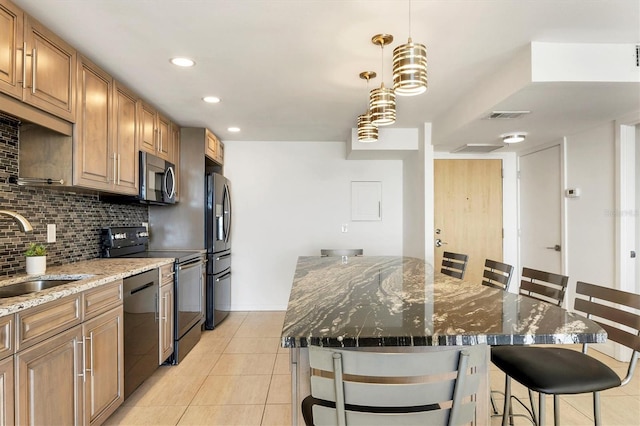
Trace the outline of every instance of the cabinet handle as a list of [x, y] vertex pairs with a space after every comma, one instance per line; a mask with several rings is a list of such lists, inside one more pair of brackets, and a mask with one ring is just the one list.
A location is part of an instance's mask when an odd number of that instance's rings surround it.
[[117, 156], [117, 184], [120, 185], [121, 164], [121, 157], [119, 153]]
[[94, 378], [94, 371], [93, 367], [94, 363], [93, 339], [93, 332], [91, 332], [89, 336], [84, 339], [89, 340], [90, 344], [89, 348], [90, 362], [90, 368], [85, 370], [87, 371], [86, 372], [90, 373], [92, 378], [93, 376]]
[[24, 41], [22, 51], [23, 55], [22, 62], [22, 85], [23, 89], [26, 88], [26, 61], [27, 55], [26, 51], [27, 47], [27, 43], [25, 42]]
[[165, 295], [167, 294], [163, 295], [163, 309], [162, 315], [163, 313], [162, 320], [162, 321], [167, 322], [167, 295]]
[[[86, 365], [86, 361], [84, 341], [82, 338], [81, 340], [77, 340], [76, 343], [78, 345], [82, 345], [82, 352], [81, 356], [82, 360], [82, 367], [78, 376], [83, 378], [83, 382], [86, 382], [86, 377], [84, 373], [85, 371]], [[77, 349], [76, 352], [77, 354]]]
[[162, 152], [162, 128], [159, 128], [159, 152]]
[[37, 52], [36, 48], [32, 48], [32, 83], [31, 90], [32, 94], [36, 94], [36, 78], [37, 58]]
[[113, 182], [116, 183], [117, 177], [117, 165], [116, 154], [114, 151], [113, 156]]

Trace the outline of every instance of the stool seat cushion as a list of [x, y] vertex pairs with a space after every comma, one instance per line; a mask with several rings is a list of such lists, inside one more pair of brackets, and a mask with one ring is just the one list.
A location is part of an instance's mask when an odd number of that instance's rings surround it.
[[534, 391], [549, 394], [575, 394], [599, 391], [621, 386], [621, 381], [618, 375], [608, 366], [594, 358], [580, 352], [564, 348], [548, 347], [513, 346], [496, 346], [491, 348], [491, 358], [493, 363], [505, 373], [526, 387]]

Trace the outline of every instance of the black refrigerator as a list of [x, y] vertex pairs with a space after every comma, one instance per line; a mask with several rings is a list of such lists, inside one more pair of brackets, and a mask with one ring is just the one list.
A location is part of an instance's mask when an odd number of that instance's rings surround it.
[[230, 184], [225, 177], [217, 173], [208, 173], [205, 177], [206, 198], [205, 213], [205, 242], [207, 254], [207, 272], [205, 294], [206, 302], [205, 329], [213, 329], [229, 314], [231, 302], [231, 220], [232, 216]]

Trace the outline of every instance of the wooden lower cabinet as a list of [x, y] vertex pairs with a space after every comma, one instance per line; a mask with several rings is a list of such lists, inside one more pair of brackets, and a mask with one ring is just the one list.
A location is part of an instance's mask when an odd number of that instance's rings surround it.
[[160, 345], [159, 364], [162, 364], [167, 358], [173, 354], [174, 348], [174, 323], [173, 319], [174, 313], [174, 295], [173, 280], [171, 283], [160, 287], [159, 307], [160, 317]]
[[14, 356], [9, 356], [0, 362], [0, 426], [15, 425], [14, 412]]
[[81, 326], [76, 326], [68, 330], [20, 352], [15, 355], [15, 379], [16, 383], [15, 408], [15, 423], [21, 425], [43, 425], [48, 424], [81, 425], [83, 421], [83, 397], [84, 385], [82, 373], [83, 367], [82, 357], [83, 351], [82, 345], [83, 339]]
[[85, 343], [85, 376], [84, 425], [100, 424], [110, 416], [124, 400], [123, 383], [123, 308], [120, 306], [82, 324]]
[[[43, 425], [48, 424], [73, 425], [98, 425], [105, 421], [122, 403], [124, 399], [123, 358], [123, 307], [120, 305], [108, 311], [17, 353], [15, 359], [15, 424]], [[2, 363], [0, 363], [0, 380], [13, 381], [13, 377], [3, 376]], [[0, 392], [4, 392], [1, 385], [5, 382], [0, 382]], [[9, 401], [7, 396], [2, 401]]]

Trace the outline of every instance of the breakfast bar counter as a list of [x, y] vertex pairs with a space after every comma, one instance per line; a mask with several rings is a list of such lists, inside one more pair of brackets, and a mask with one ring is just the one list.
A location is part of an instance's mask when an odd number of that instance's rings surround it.
[[[583, 316], [538, 300], [474, 283], [456, 279], [434, 271], [432, 267], [420, 259], [396, 256], [364, 256], [360, 257], [299, 257], [296, 268], [281, 337], [281, 346], [291, 348], [293, 424], [297, 422], [297, 410], [300, 400], [308, 394], [308, 364], [306, 347], [310, 345], [332, 347], [404, 347], [408, 350], [424, 350], [428, 347], [478, 345], [603, 343], [606, 339], [606, 333], [599, 325]], [[483, 411], [481, 418], [489, 414]]]

